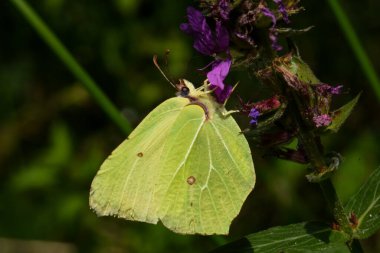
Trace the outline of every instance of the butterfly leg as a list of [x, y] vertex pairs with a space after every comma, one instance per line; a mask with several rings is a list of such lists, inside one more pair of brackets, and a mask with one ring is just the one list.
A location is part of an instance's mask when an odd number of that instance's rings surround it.
[[231, 110], [223, 112], [222, 111], [222, 115], [225, 117], [226, 117], [234, 113], [240, 112], [240, 110]]

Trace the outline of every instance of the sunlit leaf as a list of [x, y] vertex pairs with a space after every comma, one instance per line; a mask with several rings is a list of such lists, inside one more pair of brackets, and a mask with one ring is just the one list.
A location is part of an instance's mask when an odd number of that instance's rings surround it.
[[353, 100], [352, 100], [340, 108], [333, 112], [332, 113], [332, 123], [325, 129], [328, 130], [329, 130], [333, 132], [337, 132], [349, 116], [351, 113], [351, 112], [358, 101], [361, 94], [360, 92]]
[[241, 253], [248, 253], [252, 252], [259, 253], [298, 252], [338, 252], [342, 253], [346, 252], [350, 252], [345, 243], [348, 239], [344, 233], [331, 229], [330, 226], [323, 223], [315, 222], [305, 222], [279, 227], [274, 227], [264, 231], [249, 235], [239, 240], [223, 246], [212, 252], [215, 253], [226, 253], [230, 252]]
[[353, 223], [357, 223], [354, 236], [361, 239], [371, 236], [374, 232], [380, 228], [380, 166], [371, 174], [368, 180], [359, 190], [349, 201], [346, 206], [347, 213], [354, 213], [351, 219]]

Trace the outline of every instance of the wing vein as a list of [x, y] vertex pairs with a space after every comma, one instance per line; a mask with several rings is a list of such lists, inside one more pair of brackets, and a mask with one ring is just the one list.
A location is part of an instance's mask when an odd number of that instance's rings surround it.
[[239, 172], [241, 175], [243, 180], [244, 179], [245, 181], [245, 177], [237, 163], [231, 154], [228, 148], [221, 135], [219, 131], [211, 121], [210, 122], [216, 133], [223, 145], [228, 154], [228, 155], [233, 163], [234, 163], [236, 168]]
[[[196, 131], [193, 139], [191, 142], [187, 152], [186, 153], [183, 160], [181, 161], [179, 165], [176, 169], [173, 175], [168, 184], [168, 186], [163, 196], [166, 196], [171, 186], [173, 181], [182, 167], [183, 167], [187, 160], [194, 144], [204, 123], [204, 120], [203, 120], [199, 123], [201, 123]], [[190, 124], [188, 123], [195, 120], [200, 120], [198, 119], [191, 119], [193, 120], [188, 120], [181, 129], [185, 127], [186, 124]], [[165, 211], [165, 213], [161, 216], [163, 217], [165, 216], [170, 207], [168, 207]], [[178, 131], [179, 133], [182, 131]]]

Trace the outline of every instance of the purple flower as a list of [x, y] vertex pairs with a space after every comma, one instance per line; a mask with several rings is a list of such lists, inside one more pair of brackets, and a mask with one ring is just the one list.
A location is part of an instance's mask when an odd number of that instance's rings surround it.
[[229, 19], [229, 14], [231, 10], [230, 9], [229, 4], [229, 0], [219, 0], [217, 7], [219, 14], [220, 17], [225, 21]]
[[217, 60], [213, 62], [211, 70], [207, 74], [208, 81], [210, 82], [210, 87], [211, 89], [215, 89], [214, 92], [216, 99], [218, 103], [224, 103], [225, 101], [230, 95], [232, 91], [232, 86], [224, 84], [224, 81], [229, 72], [231, 65], [232, 62], [230, 58], [225, 59], [227, 60]]
[[331, 122], [332, 121], [331, 117], [327, 114], [323, 114], [321, 115], [315, 115], [313, 118], [314, 124], [315, 122], [316, 127], [328, 126]]
[[319, 93], [326, 96], [326, 95], [330, 94], [335, 95], [339, 95], [341, 93], [343, 86], [344, 85], [333, 86], [326, 84], [322, 83], [316, 88]]
[[290, 22], [288, 17], [288, 13], [282, 0], [272, 0], [276, 3], [285, 23], [289, 24]]
[[276, 18], [274, 14], [268, 9], [270, 8], [265, 7], [261, 7], [261, 9], [260, 9], [262, 14], [267, 17], [269, 17], [272, 21], [272, 28], [274, 28], [276, 24]]
[[278, 33], [273, 29], [275, 28], [271, 28], [269, 33], [269, 37], [272, 43], [271, 45], [273, 49], [273, 50], [277, 51], [281, 51], [283, 48], [278, 42]]
[[260, 113], [256, 108], [252, 108], [248, 116], [251, 118], [250, 123], [252, 125], [256, 125], [258, 122], [258, 118], [260, 114]]
[[188, 7], [187, 10], [188, 23], [182, 23], [179, 28], [186, 33], [194, 37], [194, 42], [193, 46], [196, 50], [205, 55], [213, 55], [216, 53], [224, 52], [228, 50], [229, 44], [229, 34], [227, 28], [223, 25], [221, 21], [216, 21], [215, 26], [215, 31], [213, 32], [208, 24], [204, 15], [198, 10], [192, 7]]
[[266, 7], [261, 7], [261, 13], [272, 20], [272, 25], [269, 29], [269, 39], [270, 39], [272, 43], [272, 47], [275, 51], [279, 51], [282, 50], [282, 46], [278, 44], [278, 34], [275, 29], [276, 23], [276, 18], [274, 14]]
[[[212, 30], [207, 22], [206, 17], [198, 10], [192, 7], [187, 7], [187, 13], [188, 23], [184, 23], [180, 25], [180, 29], [186, 33], [194, 37], [194, 42], [193, 46], [196, 50], [205, 55], [214, 56], [219, 53], [225, 52], [229, 56], [229, 33], [227, 29], [223, 24], [221, 20], [227, 20], [229, 15], [230, 9], [228, 0], [220, 0], [217, 5], [215, 14], [220, 18], [214, 18], [215, 30]], [[207, 73], [207, 77], [210, 83], [210, 88], [214, 90], [214, 94], [218, 103], [224, 103], [230, 95], [232, 91], [232, 86], [224, 84], [224, 81], [229, 72], [231, 65], [231, 58], [227, 58], [226, 60], [216, 60], [211, 63], [211, 70]]]
[[335, 87], [331, 86], [330, 91], [330, 93], [334, 95], [338, 95], [340, 94], [343, 87], [343, 85], [340, 85]]

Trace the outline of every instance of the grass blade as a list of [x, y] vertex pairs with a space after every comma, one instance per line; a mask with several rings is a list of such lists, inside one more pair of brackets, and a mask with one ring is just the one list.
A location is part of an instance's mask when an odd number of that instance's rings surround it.
[[380, 101], [380, 80], [374, 68], [357, 35], [354, 29], [342, 7], [338, 0], [327, 0], [327, 1], [335, 15], [341, 28], [353, 51], [360, 65], [368, 80], [371, 85], [374, 92], [378, 100]]
[[27, 2], [23, 0], [11, 0], [11, 1], [37, 32], [46, 43], [68, 68], [73, 74], [81, 82], [103, 110], [116, 125], [127, 135], [131, 130], [130, 124], [120, 113], [108, 98], [100, 89], [93, 79], [91, 77], [80, 65], [55, 35]]

